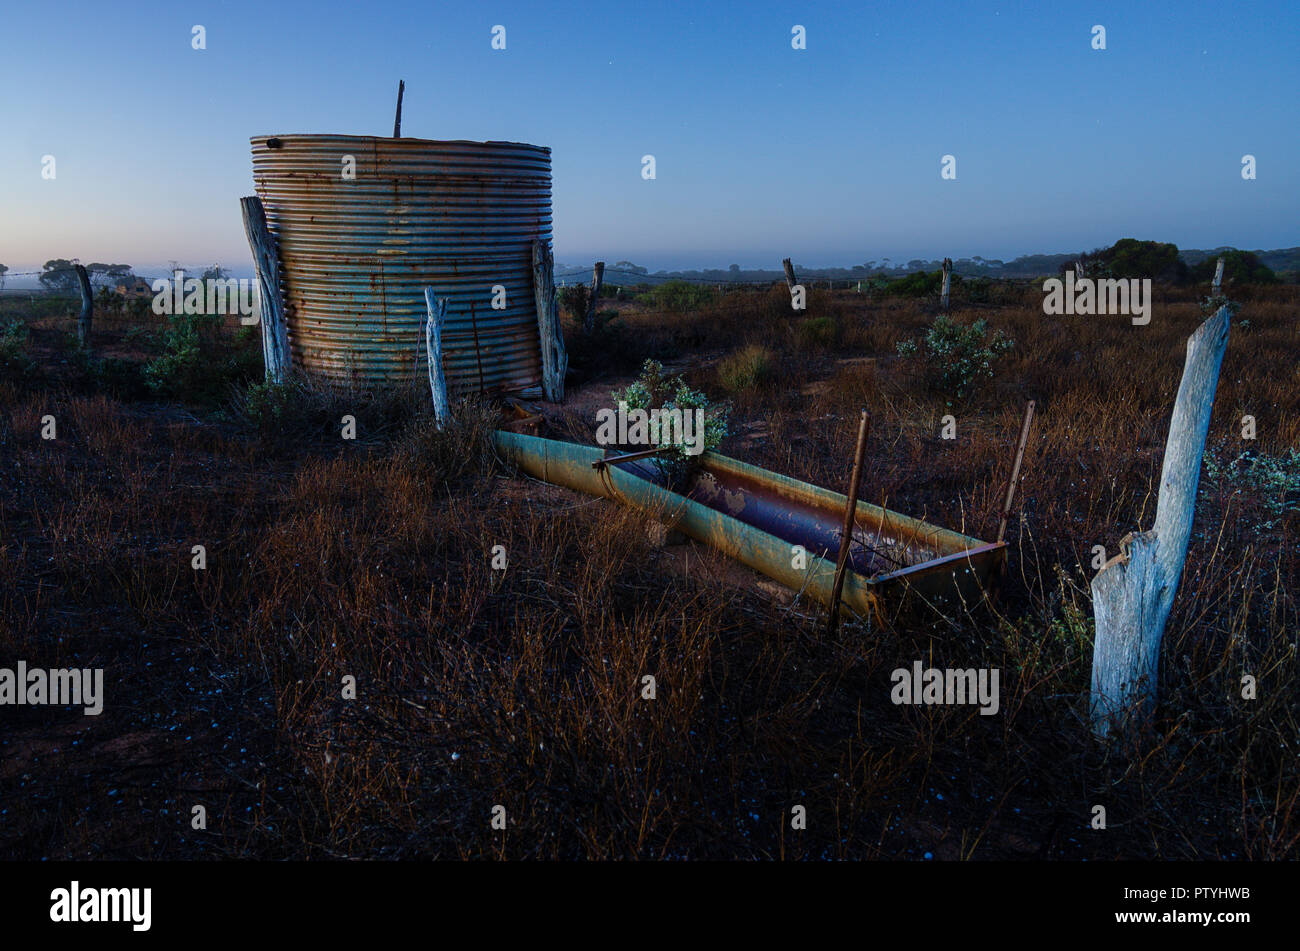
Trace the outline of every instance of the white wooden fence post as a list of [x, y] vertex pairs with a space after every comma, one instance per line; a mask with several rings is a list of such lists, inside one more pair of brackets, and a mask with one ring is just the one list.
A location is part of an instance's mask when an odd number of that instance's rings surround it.
[[1106, 563], [1091, 582], [1096, 632], [1092, 671], [1090, 713], [1093, 732], [1100, 736], [1149, 714], [1156, 698], [1161, 640], [1183, 568], [1193, 520], [1199, 476], [1221, 363], [1228, 342], [1230, 318], [1227, 307], [1222, 307], [1188, 339], [1185, 364], [1172, 415], [1164, 458], [1154, 526], [1150, 531], [1131, 534], [1121, 541], [1121, 553]]
[[1219, 257], [1217, 262], [1216, 269], [1212, 285], [1211, 297], [1218, 297], [1221, 293], [1221, 286], [1225, 261], [1223, 257]]
[[446, 298], [437, 298], [433, 287], [429, 286], [424, 289], [427, 312], [425, 328], [425, 342], [432, 401], [436, 419], [440, 428], [450, 419], [450, 411], [447, 386], [443, 365], [441, 336], [445, 320], [448, 302]]

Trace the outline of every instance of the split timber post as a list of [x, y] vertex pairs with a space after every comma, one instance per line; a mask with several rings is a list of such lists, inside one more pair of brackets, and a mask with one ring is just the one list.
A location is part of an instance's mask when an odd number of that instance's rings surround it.
[[447, 386], [444, 369], [441, 338], [446, 316], [448, 302], [446, 298], [437, 298], [433, 287], [429, 286], [424, 289], [427, 312], [427, 318], [425, 328], [425, 342], [432, 401], [436, 420], [440, 429], [450, 418], [450, 411]]
[[584, 319], [584, 332], [590, 334], [594, 329], [597, 304], [603, 282], [604, 262], [597, 261], [594, 266], [592, 283], [588, 300], [587, 310]]
[[1225, 259], [1221, 256], [1217, 261], [1215, 273], [1212, 284], [1211, 297], [1217, 297], [1221, 295], [1221, 285], [1223, 276]]
[[89, 278], [85, 267], [79, 263], [74, 265], [74, 269], [81, 296], [81, 309], [79, 314], [77, 330], [79, 346], [84, 349], [89, 349], [92, 328], [93, 312], [93, 300]]
[[847, 568], [855, 519], [859, 484], [861, 477], [870, 420], [869, 412], [864, 408], [861, 412], [852, 474], [846, 497], [845, 515], [829, 610], [828, 627], [833, 634], [838, 628], [840, 604], [845, 572]]
[[262, 202], [255, 196], [240, 198], [244, 224], [258, 276], [260, 318], [266, 381], [278, 383], [285, 381], [289, 374], [291, 361], [280, 277], [280, 264], [276, 242], [269, 230]]
[[543, 396], [548, 402], [561, 403], [564, 396], [564, 382], [567, 369], [567, 355], [559, 320], [553, 269], [554, 265], [552, 253], [548, 245], [540, 240], [533, 240], [533, 271], [535, 298], [541, 347]]
[[1128, 724], [1132, 713], [1139, 724], [1154, 707], [1157, 692], [1160, 644], [1184, 565], [1192, 524], [1201, 465], [1221, 363], [1228, 341], [1230, 321], [1228, 307], [1222, 307], [1188, 338], [1184, 369], [1173, 410], [1163, 463], [1154, 527], [1150, 531], [1131, 534], [1121, 541], [1121, 553], [1108, 561], [1091, 582], [1096, 632], [1092, 668], [1090, 714], [1093, 730], [1099, 737]]
[[792, 293], [798, 282], [797, 281], [794, 269], [790, 258], [785, 258], [782, 262], [788, 287]]
[[950, 294], [950, 283], [952, 263], [951, 258], [944, 258], [942, 266], [942, 276], [941, 305], [942, 311], [946, 314], [949, 308]]

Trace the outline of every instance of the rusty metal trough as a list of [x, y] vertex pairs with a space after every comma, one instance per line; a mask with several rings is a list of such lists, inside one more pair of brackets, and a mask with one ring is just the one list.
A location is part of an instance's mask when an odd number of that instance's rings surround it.
[[[499, 456], [536, 478], [651, 512], [684, 534], [717, 549], [794, 590], [803, 591], [822, 604], [830, 604], [846, 502], [845, 496], [714, 453], [704, 453], [689, 483], [679, 492], [668, 489], [652, 459], [639, 459], [592, 468], [607, 456], [603, 449], [498, 430], [493, 439]], [[859, 500], [856, 507], [850, 558], [842, 602], [860, 615], [881, 611], [884, 599], [916, 594], [931, 602], [958, 598], [969, 605], [979, 601], [1005, 556], [1006, 544], [982, 541]], [[802, 546], [806, 554], [802, 563], [794, 546]]]

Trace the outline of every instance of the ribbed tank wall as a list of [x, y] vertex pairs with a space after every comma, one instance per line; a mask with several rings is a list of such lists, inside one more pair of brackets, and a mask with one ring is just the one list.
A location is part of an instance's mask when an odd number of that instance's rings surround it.
[[[445, 141], [336, 135], [257, 136], [251, 140], [255, 188], [278, 243], [293, 364], [314, 377], [373, 385], [403, 381], [426, 371], [424, 287], [431, 286], [449, 302], [443, 334], [444, 368], [451, 394], [517, 389], [541, 382], [540, 348], [532, 278], [532, 243], [551, 237], [550, 149], [520, 143]], [[492, 309], [494, 285], [505, 287], [505, 309]]]

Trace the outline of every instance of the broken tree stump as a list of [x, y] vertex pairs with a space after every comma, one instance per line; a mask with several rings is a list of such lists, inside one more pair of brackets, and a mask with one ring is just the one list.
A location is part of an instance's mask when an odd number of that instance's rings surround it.
[[1184, 370], [1173, 409], [1162, 469], [1155, 524], [1150, 531], [1135, 533], [1121, 541], [1121, 553], [1106, 563], [1091, 582], [1096, 631], [1091, 682], [1090, 717], [1094, 733], [1100, 736], [1147, 718], [1154, 707], [1157, 692], [1160, 644], [1184, 564], [1191, 533], [1199, 476], [1219, 373], [1229, 334], [1230, 316], [1227, 307], [1222, 307], [1193, 333], [1188, 341]]

